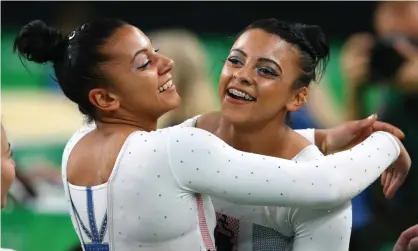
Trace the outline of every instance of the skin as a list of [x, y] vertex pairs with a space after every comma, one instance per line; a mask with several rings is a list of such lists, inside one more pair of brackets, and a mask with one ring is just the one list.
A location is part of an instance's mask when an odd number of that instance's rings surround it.
[[[67, 177], [71, 184], [81, 186], [94, 186], [107, 182], [121, 148], [126, 139], [132, 132], [140, 130], [147, 131], [156, 130], [158, 118], [167, 112], [178, 107], [180, 103], [180, 98], [174, 87], [162, 93], [156, 91], [163, 85], [171, 82], [171, 71], [174, 66], [173, 61], [154, 50], [148, 37], [134, 26], [125, 25], [114, 32], [108, 40], [100, 49], [110, 60], [100, 66], [111, 85], [105, 87], [92, 89], [87, 96], [96, 109], [95, 121], [97, 128], [83, 137], [72, 150], [67, 165]], [[291, 158], [309, 143], [303, 138], [282, 124], [287, 111], [295, 111], [303, 105], [307, 96], [307, 88], [293, 89], [292, 84], [300, 71], [297, 66], [298, 50], [275, 36], [258, 30], [244, 36], [236, 43], [234, 48], [243, 50], [247, 56], [235, 51], [230, 55], [246, 62], [243, 67], [242, 63], [228, 61], [223, 70], [220, 85], [220, 97], [224, 100], [226, 88], [231, 84], [243, 86], [257, 98], [257, 102], [242, 107], [223, 100], [222, 119], [216, 114], [205, 115], [199, 123], [200, 127], [212, 132], [241, 150], [286, 158]], [[255, 37], [263, 37], [263, 43], [256, 39], [247, 46], [245, 42]], [[267, 43], [266, 49], [256, 49], [261, 45]], [[279, 139], [281, 144], [277, 144]]]
[[1, 126], [1, 208], [4, 208], [6, 204], [7, 193], [10, 188], [13, 181], [15, 177], [15, 167], [16, 165], [12, 157], [12, 152], [9, 141], [8, 141], [6, 133], [2, 125]]
[[[288, 112], [296, 111], [306, 102], [308, 95], [308, 87], [294, 88], [294, 83], [300, 76], [301, 72], [299, 62], [300, 55], [298, 49], [277, 36], [266, 32], [260, 29], [253, 29], [247, 31], [240, 36], [234, 44], [222, 70], [219, 85], [219, 96], [222, 104], [221, 111], [200, 116], [197, 126], [213, 133], [233, 147], [243, 151], [283, 158], [291, 159], [307, 146], [309, 142], [285, 124], [285, 117]], [[369, 136], [373, 131], [386, 131], [392, 133], [400, 138], [404, 137], [403, 132], [397, 128], [386, 123], [376, 121], [377, 116], [372, 116], [367, 119], [349, 122], [341, 126], [328, 130], [315, 130], [316, 145], [322, 148], [324, 154], [344, 150], [361, 142]], [[387, 198], [392, 198], [399, 187], [404, 182], [407, 172], [402, 171], [392, 168], [382, 175], [383, 192]], [[257, 100], [253, 102], [236, 102], [227, 95], [228, 88], [235, 88], [245, 92]], [[410, 158], [403, 148], [404, 153], [398, 160], [399, 166], [410, 166]]]
[[[232, 48], [222, 71], [219, 84], [219, 96], [222, 102], [221, 112], [203, 116], [198, 120], [198, 126], [212, 132], [232, 146], [240, 150], [284, 158], [291, 159], [304, 148], [309, 145], [308, 141], [285, 125], [286, 113], [297, 110], [307, 101], [308, 91], [307, 87], [294, 88], [295, 81], [300, 77], [301, 71], [299, 64], [300, 53], [296, 47], [277, 36], [266, 32], [260, 29], [252, 29], [245, 32], [237, 39]], [[237, 88], [257, 99], [253, 102], [237, 103], [228, 96], [226, 91], [230, 88]]]
[[103, 65], [102, 69], [111, 82], [111, 86], [104, 88], [97, 88], [90, 91], [89, 96], [90, 101], [97, 109], [96, 129], [81, 139], [73, 149], [69, 159], [67, 172], [69, 182], [75, 185], [84, 186], [93, 186], [107, 182], [119, 152], [127, 137], [133, 132], [139, 130], [155, 130], [157, 126], [157, 119], [165, 113], [179, 106], [180, 98], [176, 92], [175, 87], [162, 93], [157, 92], [157, 88], [172, 80], [171, 71], [175, 63], [170, 59], [161, 55], [154, 50], [148, 37], [134, 26], [126, 25], [117, 30], [110, 38], [108, 42], [101, 48], [102, 52], [107, 54], [111, 59]]
[[403, 232], [402, 233], [398, 239], [393, 250], [394, 251], [417, 251], [418, 249], [418, 225], [416, 225], [411, 227]]

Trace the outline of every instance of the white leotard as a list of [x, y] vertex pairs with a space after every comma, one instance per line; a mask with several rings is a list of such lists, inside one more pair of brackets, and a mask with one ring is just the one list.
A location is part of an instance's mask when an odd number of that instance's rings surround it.
[[[351, 201], [337, 207], [328, 209], [316, 209], [267, 206], [249, 206], [236, 204], [232, 203], [212, 197], [217, 219], [217, 226], [215, 230], [215, 239], [218, 250], [227, 251], [254, 251], [258, 250], [293, 251], [347, 251], [349, 246], [352, 218]], [[323, 155], [316, 146], [310, 145], [300, 152], [293, 160], [303, 162], [322, 157]]]
[[73, 147], [82, 137], [96, 127], [87, 125], [75, 133], [68, 143], [64, 151], [62, 164], [63, 178], [73, 224], [86, 251], [95, 250], [166, 250], [214, 250], [213, 231], [216, 223], [215, 214], [210, 195], [232, 202], [250, 205], [264, 205], [301, 206], [315, 208], [328, 207], [340, 204], [355, 196], [377, 178], [399, 155], [399, 147], [395, 139], [388, 133], [376, 132], [361, 144], [348, 151], [302, 163], [243, 152], [234, 149], [212, 134], [196, 128], [185, 128], [180, 126], [149, 132], [135, 131], [127, 138], [118, 156], [111, 175], [107, 183], [92, 187], [81, 187], [68, 184], [66, 174], [67, 161]]

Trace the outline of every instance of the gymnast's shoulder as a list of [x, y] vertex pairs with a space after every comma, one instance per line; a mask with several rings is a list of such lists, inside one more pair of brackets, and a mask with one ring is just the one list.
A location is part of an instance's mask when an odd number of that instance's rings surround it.
[[218, 111], [209, 113], [199, 116], [199, 117], [196, 122], [196, 127], [210, 132], [214, 132], [218, 128], [221, 117], [221, 113]]

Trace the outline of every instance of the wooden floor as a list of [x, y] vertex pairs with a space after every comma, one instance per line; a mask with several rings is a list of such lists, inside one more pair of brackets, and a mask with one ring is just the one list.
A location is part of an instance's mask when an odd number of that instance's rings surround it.
[[1, 110], [2, 122], [7, 132], [9, 140], [15, 144], [29, 144], [33, 143], [37, 144], [41, 141], [45, 142], [54, 141], [52, 142], [61, 141], [65, 142], [76, 130], [82, 126], [83, 118], [76, 106], [63, 96], [53, 92], [49, 93], [31, 92], [20, 92], [5, 92], [1, 93]]

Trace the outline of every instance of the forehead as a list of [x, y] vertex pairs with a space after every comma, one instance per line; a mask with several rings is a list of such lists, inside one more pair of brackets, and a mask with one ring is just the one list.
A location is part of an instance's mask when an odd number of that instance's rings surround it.
[[262, 57], [272, 57], [277, 59], [290, 56], [296, 56], [297, 51], [293, 49], [294, 47], [290, 44], [278, 36], [274, 34], [268, 33], [260, 29], [252, 29], [243, 33], [236, 41], [232, 47], [241, 49], [246, 52], [249, 56]]
[[132, 58], [133, 55], [139, 50], [150, 47], [151, 45], [150, 39], [139, 29], [131, 25], [125, 25], [117, 30], [113, 35], [108, 42], [103, 48], [107, 54], [117, 57], [128, 57]]

